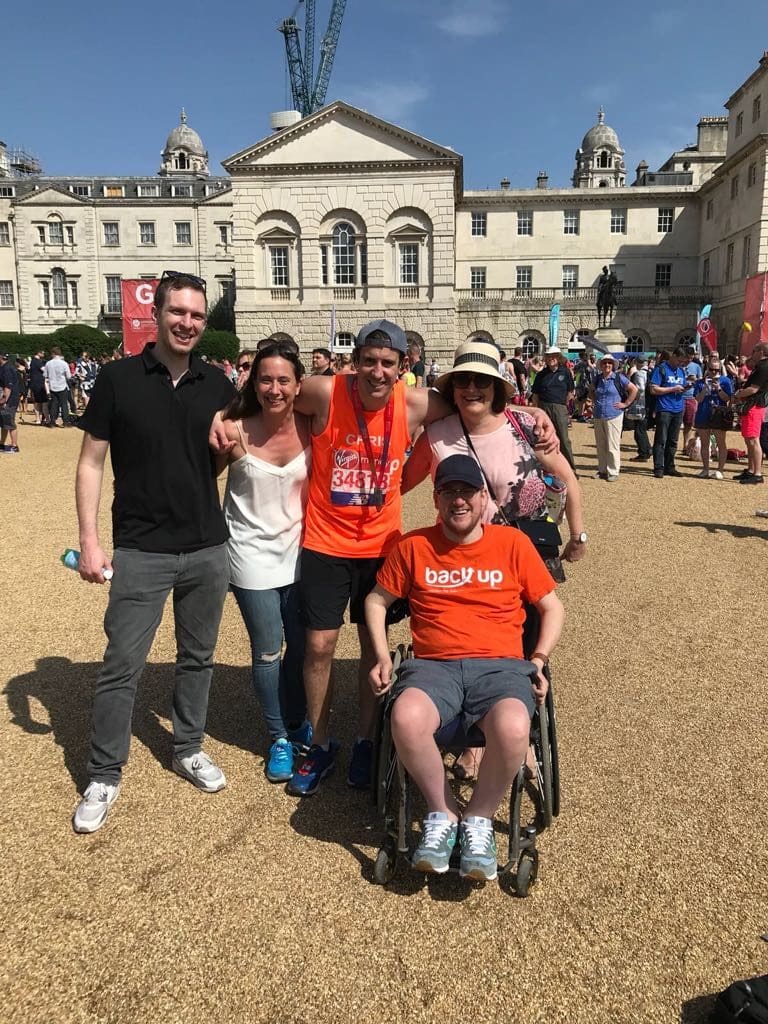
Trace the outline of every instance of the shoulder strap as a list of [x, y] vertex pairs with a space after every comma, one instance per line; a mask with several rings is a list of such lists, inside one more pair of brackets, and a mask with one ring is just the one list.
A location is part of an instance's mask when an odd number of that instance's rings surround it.
[[491, 484], [480, 461], [465, 424], [460, 413], [457, 413], [468, 446], [481, 471], [489, 495], [494, 503], [498, 506], [494, 489]]
[[241, 423], [243, 422], [240, 420], [235, 420], [234, 424], [237, 430], [240, 440], [241, 447], [243, 448], [244, 452], [248, 453], [248, 449], [246, 441], [243, 433]]

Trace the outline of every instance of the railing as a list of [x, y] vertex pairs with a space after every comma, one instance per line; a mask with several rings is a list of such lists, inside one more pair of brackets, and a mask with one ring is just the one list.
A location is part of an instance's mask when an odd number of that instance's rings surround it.
[[286, 287], [278, 287], [276, 288], [271, 288], [270, 292], [272, 301], [276, 301], [285, 302], [290, 300], [290, 288]]
[[341, 287], [333, 287], [333, 296], [334, 300], [345, 301], [351, 301], [357, 299], [357, 289], [353, 286], [345, 286]]
[[[457, 289], [455, 295], [457, 308], [462, 309], [493, 306], [504, 308], [519, 306], [532, 307], [548, 306], [558, 302], [566, 306], [583, 305], [597, 305], [597, 287], [535, 288], [481, 289]], [[617, 291], [617, 308], [627, 309], [641, 305], [699, 306], [712, 299], [712, 289], [704, 289], [698, 286], [646, 287], [635, 287], [627, 286]]]
[[399, 290], [400, 300], [418, 300], [420, 296], [419, 293], [419, 286], [400, 286]]

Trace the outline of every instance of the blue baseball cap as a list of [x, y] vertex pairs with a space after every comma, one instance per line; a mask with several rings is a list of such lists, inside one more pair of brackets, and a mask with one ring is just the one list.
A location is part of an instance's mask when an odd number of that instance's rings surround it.
[[478, 490], [483, 489], [485, 485], [482, 473], [476, 460], [469, 456], [461, 454], [456, 454], [448, 457], [439, 463], [436, 473], [434, 482], [435, 490], [439, 490], [442, 486], [448, 483], [463, 483]]

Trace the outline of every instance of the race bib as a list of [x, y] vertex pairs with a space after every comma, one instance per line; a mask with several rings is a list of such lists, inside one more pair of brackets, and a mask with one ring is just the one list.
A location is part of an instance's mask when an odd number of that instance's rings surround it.
[[392, 481], [400, 467], [400, 459], [389, 459], [382, 473], [379, 467], [380, 453], [375, 453], [378, 479], [374, 479], [367, 458], [354, 449], [334, 449], [330, 488], [330, 503], [337, 506], [380, 506], [386, 499], [391, 486], [399, 486], [399, 480]]

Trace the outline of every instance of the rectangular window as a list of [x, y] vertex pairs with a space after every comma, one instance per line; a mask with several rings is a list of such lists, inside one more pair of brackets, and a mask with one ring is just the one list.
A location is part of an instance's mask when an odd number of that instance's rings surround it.
[[103, 240], [105, 246], [117, 246], [120, 244], [119, 231], [119, 222], [103, 222]]
[[50, 286], [48, 282], [42, 280], [41, 285], [41, 304], [46, 308], [50, 307]]
[[234, 308], [235, 298], [235, 283], [233, 279], [220, 279], [220, 286], [221, 296], [226, 306], [231, 309]]
[[533, 211], [525, 210], [517, 212], [517, 233], [520, 237], [522, 235], [533, 236]]
[[321, 265], [321, 281], [324, 286], [328, 284], [328, 245], [320, 245]]
[[419, 247], [417, 243], [402, 243], [400, 246], [400, 284], [417, 286], [419, 282], [418, 263], [418, 253]]
[[747, 177], [747, 187], [753, 187], [756, 183], [756, 174], [757, 166], [755, 161], [748, 166]]
[[516, 266], [516, 287], [518, 291], [524, 291], [529, 290], [532, 286], [532, 266]]
[[141, 245], [155, 245], [155, 226], [154, 222], [139, 222], [139, 240]]
[[0, 198], [13, 198], [15, 195], [15, 186], [5, 185], [0, 185]]
[[746, 278], [749, 274], [751, 251], [751, 236], [745, 236], [743, 240], [742, 256], [741, 275], [742, 278]]
[[38, 240], [40, 244], [45, 244], [46, 240], [45, 230], [44, 226], [41, 225], [37, 227], [38, 233]]
[[707, 288], [710, 284], [710, 257], [705, 257], [703, 261], [702, 268], [702, 286]]
[[191, 222], [175, 222], [175, 236], [177, 245], [191, 245], [192, 243]]
[[118, 314], [122, 312], [121, 284], [121, 280], [120, 276], [105, 276], [106, 306], [106, 312], [112, 314]]
[[611, 234], [625, 234], [627, 229], [627, 210], [622, 208], [611, 210], [610, 228]]
[[487, 234], [487, 212], [472, 212], [471, 217], [471, 232], [472, 236], [480, 236], [485, 237]]
[[478, 297], [484, 297], [486, 286], [486, 267], [471, 267], [470, 272], [470, 284], [473, 294]]
[[74, 308], [78, 307], [78, 289], [77, 282], [70, 280], [68, 282], [70, 301], [70, 306]]
[[574, 292], [578, 286], [578, 265], [562, 265], [562, 287], [565, 292], [570, 293]]
[[752, 123], [759, 121], [761, 114], [761, 96], [759, 95], [753, 99], [752, 108]]
[[122, 198], [124, 195], [124, 186], [120, 185], [105, 185], [103, 188], [103, 194], [105, 198]]
[[289, 288], [288, 256], [289, 251], [287, 246], [270, 246], [271, 282], [273, 288]]
[[567, 235], [579, 235], [579, 210], [565, 210], [563, 214], [563, 233]]
[[137, 196], [142, 198], [155, 197], [160, 197], [160, 188], [159, 184], [139, 184], [137, 187]]
[[192, 184], [176, 184], [171, 186], [171, 196], [191, 198], [192, 196]]
[[74, 227], [70, 225], [66, 225], [65, 228], [66, 236], [66, 240], [68, 245], [74, 245]]
[[712, 220], [714, 212], [714, 203], [712, 199], [709, 199], [706, 204], [706, 220], [708, 221]]
[[10, 246], [10, 227], [9, 222], [0, 222], [0, 246]]
[[660, 233], [665, 233], [672, 230], [674, 219], [674, 208], [658, 208], [657, 227], [657, 231]]
[[671, 286], [672, 264], [664, 263], [666, 264], [656, 264], [655, 269], [655, 288], [667, 288]]
[[733, 200], [738, 197], [739, 189], [739, 177], [737, 173], [731, 178], [730, 187], [730, 198]]
[[90, 197], [91, 193], [91, 185], [70, 185], [69, 189], [71, 193], [80, 197]]
[[64, 272], [60, 270], [53, 270], [52, 277], [53, 305], [59, 307], [66, 307], [67, 303], [67, 284]]
[[220, 244], [227, 246], [229, 243], [229, 225], [221, 224], [219, 226]]
[[367, 269], [368, 266], [367, 261], [367, 243], [360, 243], [360, 284], [367, 286], [368, 282]]
[[737, 115], [735, 125], [735, 137], [739, 137], [743, 131], [743, 112], [739, 112]]
[[727, 247], [726, 254], [725, 277], [725, 283], [728, 284], [732, 282], [734, 270], [734, 265], [735, 243], [729, 243]]
[[14, 308], [14, 300], [13, 281], [0, 281], [0, 307], [5, 308]]
[[51, 221], [48, 226], [48, 239], [51, 245], [63, 245], [64, 238], [63, 235], [63, 225], [57, 221]]

